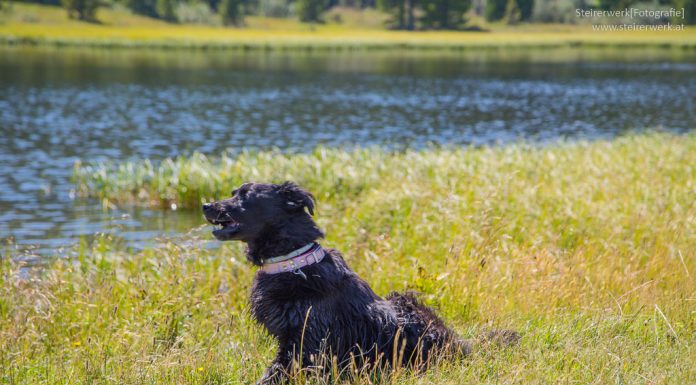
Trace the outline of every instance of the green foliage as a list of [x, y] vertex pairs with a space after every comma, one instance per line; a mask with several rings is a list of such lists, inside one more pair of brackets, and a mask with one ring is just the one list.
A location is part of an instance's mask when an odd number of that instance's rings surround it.
[[301, 22], [320, 22], [322, 21], [321, 17], [327, 5], [327, 0], [296, 0], [296, 12]]
[[220, 0], [206, 0], [205, 3], [209, 6], [211, 10], [216, 11], [217, 11], [220, 3]]
[[219, 7], [219, 13], [221, 17], [222, 23], [225, 25], [239, 25], [243, 23], [243, 0], [221, 0]]
[[503, 18], [507, 4], [508, 0], [487, 0], [484, 13], [486, 20], [491, 21], [497, 21]]
[[518, 5], [517, 0], [508, 0], [506, 5], [505, 14], [505, 20], [507, 24], [514, 24], [518, 23], [521, 19], [521, 14], [520, 9]]
[[94, 21], [95, 19], [96, 11], [100, 4], [99, 0], [61, 0], [62, 6], [67, 10], [69, 18], [75, 18], [79, 20], [90, 21]]
[[[33, 3], [51, 5], [61, 5], [61, 0], [17, 0], [14, 2], [20, 2]], [[2, 4], [6, 1], [0, 1], [0, 7], [1, 9]]]
[[598, 4], [601, 9], [610, 10], [621, 10], [629, 7], [639, 2], [641, 0], [598, 0]]
[[535, 0], [531, 20], [535, 22], [550, 23], [575, 23], [578, 21], [575, 15], [575, 9], [584, 9], [583, 5], [576, 4], [576, 0]]
[[525, 21], [530, 20], [533, 12], [535, 1], [539, 0], [517, 0], [516, 2], [520, 12], [520, 20]]
[[[506, 0], [487, 0], [484, 15], [488, 21], [497, 21], [503, 19], [508, 23], [513, 24], [519, 21], [526, 21], [530, 19], [535, 8], [535, 2], [542, 2], [546, 0], [514, 0], [513, 2]], [[554, 2], [563, 0], [549, 0]]]
[[[472, 0], [370, 0], [352, 1], [324, 0], [123, 0], [110, 0], [121, 2], [134, 13], [171, 21], [179, 20], [186, 23], [213, 24], [211, 14], [218, 14], [226, 25], [242, 25], [244, 15], [252, 14], [271, 17], [290, 17], [299, 16], [300, 20], [310, 22], [321, 22], [321, 15], [327, 8], [337, 5], [366, 8], [375, 7], [391, 15], [390, 28], [407, 30], [426, 29], [456, 29], [464, 23], [464, 14], [469, 10]], [[514, 4], [507, 0], [486, 0], [482, 15], [489, 21], [505, 21], [512, 24], [521, 21], [547, 22], [576, 24], [579, 20], [575, 16], [574, 9], [586, 9], [596, 3], [583, 0], [515, 0]], [[635, 7], [643, 9], [685, 9], [686, 17], [669, 20], [660, 20], [652, 18], [624, 20], [616, 19], [610, 21], [616, 23], [663, 24], [669, 21], [674, 24], [696, 24], [696, 0], [656, 0], [652, 1], [632, 0], [596, 0], [597, 8], [608, 10], [619, 10], [628, 7]], [[86, 20], [93, 16], [99, 0], [62, 0], [71, 17]], [[60, 4], [61, 0], [21, 0], [24, 2], [46, 4]]]
[[465, 21], [464, 15], [469, 9], [471, 5], [471, 0], [421, 0], [421, 4], [424, 14], [420, 20], [424, 28], [433, 29], [455, 29], [461, 27]]
[[176, 20], [181, 23], [194, 24], [206, 24], [210, 25], [215, 24], [215, 18], [212, 10], [207, 2], [193, 2], [185, 1], [177, 4], [175, 10]]
[[414, 30], [415, 28], [415, 16], [416, 2], [419, 0], [377, 0], [377, 7], [391, 15], [391, 19], [390, 23], [393, 28], [399, 29]]
[[696, 0], [673, 0], [673, 6], [677, 9], [684, 8], [685, 12], [685, 18], [674, 18], [671, 22], [678, 24], [684, 23], [685, 24], [696, 24]]
[[176, 21], [176, 15], [175, 11], [177, 0], [156, 0], [156, 9], [158, 17], [164, 20], [172, 22]]
[[258, 0], [258, 14], [269, 17], [276, 17], [280, 18], [287, 17], [291, 17], [293, 14], [293, 10], [291, 4], [286, 0]]
[[124, 4], [134, 13], [147, 16], [154, 17], [158, 17], [157, 10], [157, 0], [124, 0]]

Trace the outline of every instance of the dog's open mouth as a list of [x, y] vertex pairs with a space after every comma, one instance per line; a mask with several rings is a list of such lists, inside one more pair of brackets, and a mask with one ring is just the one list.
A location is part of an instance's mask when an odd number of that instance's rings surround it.
[[212, 224], [220, 227], [216, 229], [212, 232], [215, 237], [219, 240], [228, 240], [232, 238], [235, 234], [239, 232], [240, 228], [240, 223], [227, 219], [223, 220], [208, 220]]

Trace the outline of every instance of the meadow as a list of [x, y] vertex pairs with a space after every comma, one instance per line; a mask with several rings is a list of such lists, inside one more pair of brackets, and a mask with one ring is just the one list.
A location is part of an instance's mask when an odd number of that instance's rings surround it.
[[32, 4], [12, 3], [0, 11], [0, 44], [143, 48], [250, 49], [300, 49], [304, 50], [371, 49], [452, 49], [530, 47], [558, 48], [563, 47], [631, 47], [696, 48], [696, 28], [688, 27], [681, 31], [593, 31], [590, 25], [525, 24], [514, 26], [499, 24], [483, 24], [485, 32], [435, 31], [421, 31], [415, 32], [388, 30], [383, 27], [384, 15], [375, 11], [358, 13], [345, 10], [335, 16], [342, 21], [338, 23], [329, 15], [325, 24], [307, 24], [288, 19], [248, 17], [243, 28], [227, 28], [212, 25], [174, 24], [132, 14], [122, 9], [101, 8], [97, 14], [98, 23], [87, 23], [68, 19], [64, 9], [58, 7]]
[[[480, 347], [467, 359], [442, 362], [420, 376], [404, 370], [385, 377], [362, 373], [344, 383], [384, 384], [547, 383], [687, 384], [696, 382], [696, 302], [696, 135], [648, 133], [598, 141], [474, 148], [431, 148], [419, 151], [390, 152], [383, 149], [318, 149], [306, 154], [287, 154], [271, 151], [209, 157], [200, 154], [157, 162], [76, 164], [75, 184], [82, 195], [100, 198], [106, 207], [131, 204], [196, 210], [201, 202], [224, 197], [241, 181], [296, 181], [315, 193], [318, 203], [317, 221], [327, 232], [323, 245], [343, 250], [347, 262], [383, 296], [393, 290], [415, 289], [463, 336], [472, 337], [490, 328], [514, 328], [523, 335], [520, 345], [512, 348]], [[209, 248], [208, 226], [202, 225], [200, 236], [188, 235], [162, 241], [159, 246], [140, 251], [119, 249], [107, 235], [76, 247], [73, 258], [55, 258], [47, 267], [31, 268], [14, 258], [8, 244], [0, 262], [0, 382], [7, 384], [144, 384], [167, 383], [216, 384], [252, 383], [273, 355], [273, 341], [250, 319], [246, 298], [255, 269], [246, 263], [239, 243]]]

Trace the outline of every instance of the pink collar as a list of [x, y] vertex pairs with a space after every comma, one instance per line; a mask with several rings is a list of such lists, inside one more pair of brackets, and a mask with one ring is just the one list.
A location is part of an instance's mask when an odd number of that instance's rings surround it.
[[286, 255], [278, 257], [270, 258], [263, 263], [261, 270], [268, 274], [277, 274], [287, 272], [293, 272], [306, 278], [305, 274], [299, 269], [322, 261], [325, 256], [325, 252], [319, 244], [312, 243]]

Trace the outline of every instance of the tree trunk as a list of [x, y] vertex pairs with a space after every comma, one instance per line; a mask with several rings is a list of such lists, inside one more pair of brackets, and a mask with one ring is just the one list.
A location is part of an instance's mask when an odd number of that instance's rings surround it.
[[398, 29], [404, 29], [405, 27], [405, 6], [404, 2], [408, 0], [402, 0], [399, 4]]
[[407, 29], [410, 30], [414, 30], [415, 27], [414, 22], [414, 4], [415, 0], [407, 0], [408, 2], [408, 22]]

